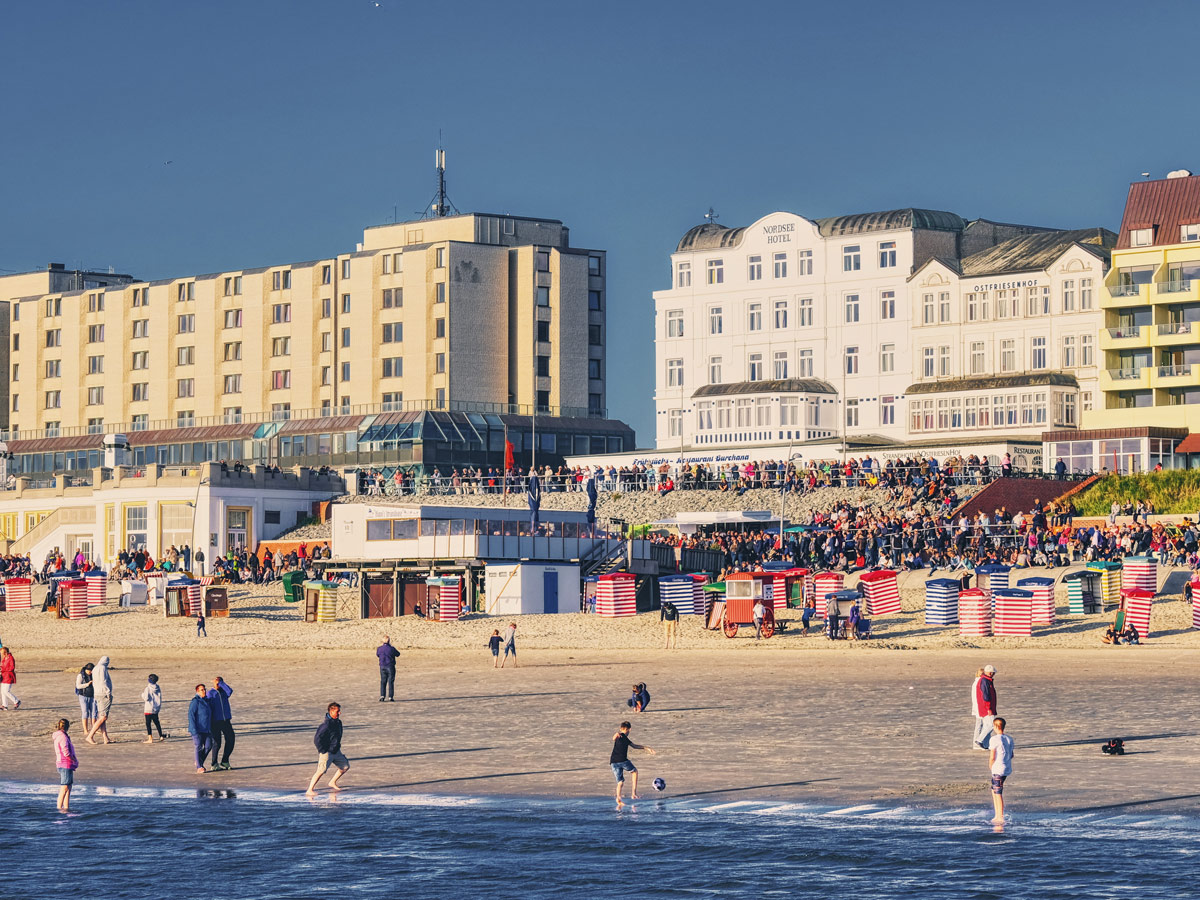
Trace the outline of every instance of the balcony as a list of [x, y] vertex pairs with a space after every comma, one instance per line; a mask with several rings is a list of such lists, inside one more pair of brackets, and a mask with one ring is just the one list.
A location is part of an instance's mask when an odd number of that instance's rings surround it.
[[1190, 291], [1193, 283], [1191, 279], [1183, 279], [1160, 282], [1156, 283], [1156, 292], [1160, 294], [1174, 293], [1178, 293]]
[[1100, 380], [1101, 390], [1116, 391], [1146, 390], [1150, 388], [1150, 377], [1151, 367], [1127, 367], [1102, 370]]
[[1200, 343], [1200, 322], [1177, 322], [1158, 325], [1153, 336], [1153, 346], [1171, 346], [1187, 344]]
[[1200, 298], [1200, 280], [1185, 278], [1178, 278], [1155, 283], [1155, 290], [1153, 302], [1157, 304], [1172, 304], [1197, 302]]
[[1144, 296], [1142, 289], [1147, 285], [1137, 284], [1117, 284], [1106, 287], [1110, 300], [1103, 305], [1110, 307], [1126, 307], [1144, 305], [1149, 302]]
[[1116, 350], [1133, 348], [1145, 346], [1149, 338], [1148, 329], [1141, 326], [1131, 325], [1119, 327], [1103, 329], [1100, 336], [1100, 350]]
[[1157, 366], [1155, 374], [1154, 387], [1161, 388], [1166, 388], [1200, 384], [1197, 371], [1199, 367], [1195, 364]]

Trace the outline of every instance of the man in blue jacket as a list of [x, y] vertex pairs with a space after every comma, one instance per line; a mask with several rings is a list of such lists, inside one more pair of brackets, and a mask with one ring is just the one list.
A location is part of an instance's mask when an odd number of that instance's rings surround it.
[[394, 685], [396, 673], [396, 661], [399, 655], [398, 651], [390, 644], [390, 637], [385, 635], [383, 642], [376, 650], [380, 669], [380, 702], [394, 702]]
[[317, 783], [331, 765], [338, 770], [329, 782], [330, 789], [334, 791], [340, 790], [338, 782], [351, 765], [340, 749], [343, 727], [340, 717], [340, 704], [332, 702], [328, 705], [326, 717], [314, 734], [314, 744], [318, 752], [317, 767], [306, 792], [310, 796], [314, 794]]
[[195, 690], [195, 696], [191, 699], [188, 712], [188, 730], [193, 739], [196, 774], [205, 774], [205, 769], [203, 764], [211, 747], [212, 713], [205, 684], [197, 684]]
[[[220, 770], [230, 770], [231, 766], [229, 761], [235, 745], [235, 734], [231, 721], [231, 709], [229, 698], [234, 690], [218, 675], [214, 680], [214, 688], [206, 692], [212, 713], [212, 758], [211, 769], [215, 771]], [[223, 755], [221, 752], [224, 743]]]

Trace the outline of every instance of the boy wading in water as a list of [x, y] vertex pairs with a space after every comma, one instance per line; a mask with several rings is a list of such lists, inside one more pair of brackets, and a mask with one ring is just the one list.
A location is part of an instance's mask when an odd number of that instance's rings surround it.
[[993, 731], [989, 744], [989, 758], [994, 816], [991, 824], [1004, 824], [1004, 810], [1003, 789], [1006, 778], [1011, 775], [1014, 744], [1013, 739], [1005, 733], [1006, 720], [997, 716], [993, 722]]
[[622, 795], [625, 775], [628, 771], [632, 776], [630, 799], [634, 800], [638, 799], [637, 788], [638, 769], [628, 760], [628, 753], [629, 749], [642, 750], [652, 755], [656, 752], [648, 747], [635, 744], [628, 738], [632, 723], [625, 721], [620, 724], [618, 732], [613, 736], [613, 748], [610, 758], [610, 763], [616, 782], [616, 800], [619, 808], [623, 805]]

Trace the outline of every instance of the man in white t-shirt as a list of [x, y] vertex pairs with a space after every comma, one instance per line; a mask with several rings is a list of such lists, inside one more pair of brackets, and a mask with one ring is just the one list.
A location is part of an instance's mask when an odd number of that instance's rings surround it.
[[1014, 750], [1014, 740], [1005, 733], [1006, 721], [998, 716], [993, 723], [993, 733], [989, 742], [989, 761], [994, 812], [993, 824], [1004, 824], [1004, 810], [1003, 789], [1006, 778], [1012, 773], [1012, 761]]
[[756, 600], [752, 610], [756, 640], [761, 639], [761, 630], [763, 621], [765, 617], [765, 607], [761, 600]]

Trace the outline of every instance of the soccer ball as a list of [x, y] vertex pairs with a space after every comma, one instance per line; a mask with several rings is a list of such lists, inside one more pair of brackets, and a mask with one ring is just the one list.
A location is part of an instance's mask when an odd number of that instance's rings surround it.
[[653, 780], [652, 785], [655, 790], [660, 792], [665, 790], [666, 784], [664, 780], [660, 777]]

